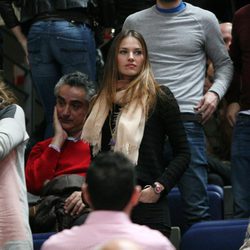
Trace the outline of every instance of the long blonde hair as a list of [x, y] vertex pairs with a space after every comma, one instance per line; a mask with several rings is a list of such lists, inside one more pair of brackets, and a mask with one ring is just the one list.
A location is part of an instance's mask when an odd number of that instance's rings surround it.
[[14, 94], [6, 84], [2, 81], [0, 81], [0, 109], [6, 108], [5, 107], [15, 103], [17, 102], [17, 99]]
[[133, 30], [124, 30], [119, 33], [115, 38], [109, 50], [106, 63], [105, 63], [103, 79], [102, 86], [96, 99], [98, 99], [98, 96], [103, 95], [107, 98], [107, 102], [111, 111], [112, 105], [114, 101], [116, 92], [116, 84], [119, 79], [118, 65], [117, 60], [119, 49], [119, 47], [123, 39], [127, 37], [132, 37], [138, 40], [142, 47], [142, 51], [144, 55], [144, 62], [141, 70], [137, 76], [132, 80], [126, 90], [125, 94], [127, 102], [130, 104], [131, 100], [136, 100], [139, 105], [141, 101], [143, 96], [147, 96], [147, 104], [145, 112], [147, 116], [149, 111], [153, 108], [156, 102], [156, 98], [157, 94], [160, 90], [159, 86], [155, 81], [149, 60], [148, 56], [148, 52], [145, 40], [141, 34]]

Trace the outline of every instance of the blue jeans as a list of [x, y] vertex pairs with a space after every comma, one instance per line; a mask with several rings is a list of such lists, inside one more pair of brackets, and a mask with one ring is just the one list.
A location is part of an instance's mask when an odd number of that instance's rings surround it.
[[96, 73], [96, 55], [94, 35], [91, 29], [86, 24], [73, 23], [62, 20], [57, 21], [53, 20], [48, 20], [44, 21], [38, 21], [31, 26], [28, 36], [28, 47], [30, 67], [33, 81], [37, 92], [45, 111], [46, 125], [45, 138], [52, 136], [53, 132], [53, 111], [55, 103], [54, 90], [55, 85], [62, 75], [76, 71], [79, 71], [87, 74], [91, 80], [95, 81]]
[[250, 115], [243, 115], [239, 114], [233, 131], [231, 154], [232, 170], [231, 175], [232, 187], [234, 199], [234, 216], [237, 218], [246, 218], [250, 217]]
[[183, 122], [186, 132], [191, 154], [191, 160], [188, 168], [183, 175], [178, 185], [181, 193], [183, 205], [183, 213], [188, 227], [194, 223], [201, 221], [210, 219], [209, 208], [209, 203], [207, 191], [207, 163], [206, 152], [205, 135], [202, 127], [199, 123], [195, 122]]

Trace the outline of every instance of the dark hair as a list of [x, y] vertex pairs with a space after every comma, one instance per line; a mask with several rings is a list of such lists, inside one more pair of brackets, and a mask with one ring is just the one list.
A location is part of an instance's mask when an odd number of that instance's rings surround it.
[[105, 210], [122, 211], [128, 203], [130, 199], [134, 189], [136, 182], [135, 171], [134, 166], [130, 160], [125, 156], [121, 153], [115, 152], [108, 152], [104, 153], [100, 153], [92, 162], [87, 172], [86, 178], [86, 182], [88, 185], [88, 190], [93, 207], [96, 210]]
[[57, 98], [59, 91], [60, 87], [64, 85], [68, 85], [72, 87], [75, 87], [82, 88], [85, 90], [86, 94], [86, 99], [88, 102], [92, 98], [95, 93], [95, 89], [93, 86], [93, 82], [91, 82], [86, 74], [76, 71], [77, 72], [70, 73], [65, 75], [60, 78], [55, 87], [54, 92], [54, 93]]

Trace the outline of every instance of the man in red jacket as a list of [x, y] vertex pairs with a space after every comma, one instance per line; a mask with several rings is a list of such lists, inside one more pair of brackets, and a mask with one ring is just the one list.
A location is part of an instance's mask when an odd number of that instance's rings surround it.
[[[49, 181], [58, 176], [69, 174], [77, 174], [81, 176], [85, 176], [88, 167], [90, 163], [91, 157], [90, 149], [89, 145], [80, 140], [80, 136], [88, 108], [90, 99], [95, 91], [91, 88], [91, 84], [85, 74], [78, 72], [77, 72], [64, 75], [58, 82], [55, 87], [56, 105], [54, 111], [54, 136], [38, 143], [32, 148], [28, 158], [25, 171], [27, 187], [29, 192], [36, 195], [40, 195], [44, 185]], [[73, 215], [80, 213], [85, 206], [82, 202], [81, 196], [81, 192], [74, 192], [66, 199], [64, 208], [66, 213]]]

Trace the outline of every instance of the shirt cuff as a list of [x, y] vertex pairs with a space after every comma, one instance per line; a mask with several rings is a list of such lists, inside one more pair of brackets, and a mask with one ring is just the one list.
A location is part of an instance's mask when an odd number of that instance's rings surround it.
[[52, 148], [58, 152], [60, 153], [61, 151], [59, 147], [53, 144], [49, 144], [48, 148], [49, 147]]

